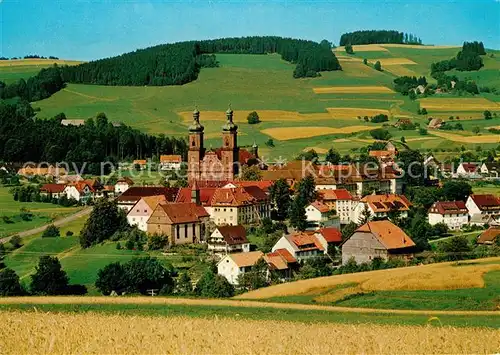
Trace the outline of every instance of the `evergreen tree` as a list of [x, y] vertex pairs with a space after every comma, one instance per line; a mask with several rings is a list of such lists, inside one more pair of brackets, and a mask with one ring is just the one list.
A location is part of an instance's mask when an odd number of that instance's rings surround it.
[[296, 196], [291, 204], [290, 215], [289, 217], [291, 226], [295, 228], [300, 231], [304, 231], [307, 227], [306, 209], [307, 201], [300, 196]]
[[297, 184], [296, 193], [296, 198], [298, 198], [305, 203], [304, 205], [308, 204], [316, 200], [317, 196], [315, 185], [314, 177], [312, 175], [308, 175], [300, 180]]
[[341, 157], [339, 153], [335, 150], [332, 148], [330, 148], [327, 153], [325, 159], [328, 162], [335, 165], [339, 164]]
[[290, 187], [285, 180], [281, 178], [275, 181], [273, 185], [270, 188], [270, 199], [274, 202], [276, 209], [276, 219], [283, 220], [287, 218], [289, 211], [291, 202], [290, 191]]
[[358, 220], [358, 225], [363, 225], [369, 222], [372, 218], [372, 214], [369, 208], [367, 203], [366, 202]]

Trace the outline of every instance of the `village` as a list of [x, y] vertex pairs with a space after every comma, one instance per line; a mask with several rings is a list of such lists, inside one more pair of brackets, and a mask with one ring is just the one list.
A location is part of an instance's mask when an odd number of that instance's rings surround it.
[[[162, 237], [165, 251], [174, 246], [197, 244], [203, 245], [216, 264], [218, 274], [223, 276], [236, 288], [245, 275], [264, 265], [267, 281], [283, 282], [295, 279], [303, 266], [319, 257], [324, 258], [336, 268], [350, 264], [363, 265], [379, 260], [387, 262], [396, 260], [402, 266], [423, 261], [415, 257], [425, 251], [430, 235], [423, 236], [414, 231], [412, 237], [405, 230], [413, 228], [407, 222], [418, 223], [412, 208], [417, 197], [415, 191], [409, 196], [402, 193], [409, 190], [397, 161], [399, 152], [392, 142], [384, 143], [384, 150], [369, 150], [369, 156], [377, 162], [336, 164], [297, 160], [268, 166], [261, 160], [255, 143], [249, 151], [239, 147], [237, 142], [238, 128], [233, 121], [233, 112], [229, 108], [221, 134], [223, 146], [215, 150], [204, 148], [204, 128], [200, 122], [200, 112], [195, 110], [189, 132], [189, 150], [186, 162], [181, 155], [160, 155], [158, 170], [178, 174], [185, 172], [182, 184], [142, 184], [128, 176], [116, 178], [112, 184], [97, 178], [88, 179], [76, 174], [71, 174], [64, 167], [51, 165], [46, 167], [26, 166], [16, 171], [17, 177], [29, 181], [36, 178], [39, 183], [38, 201], [64, 201], [68, 205], [94, 205], [103, 199], [115, 201], [130, 226], [148, 235]], [[500, 196], [491, 194], [477, 194], [459, 191], [469, 181], [483, 179], [491, 182], [497, 180], [500, 162], [460, 163], [456, 169], [444, 164], [440, 165], [431, 155], [423, 160], [423, 168], [431, 172], [425, 182], [433, 189], [450, 190], [444, 199], [434, 199], [418, 207], [426, 206], [425, 222], [443, 237], [451, 238], [461, 231], [481, 230], [475, 244], [485, 246], [498, 244], [500, 237]], [[256, 228], [266, 230], [275, 237], [264, 249], [249, 240], [249, 236]], [[148, 160], [142, 159], [123, 166], [120, 171], [133, 171], [139, 175], [148, 171]], [[243, 171], [252, 171], [251, 179], [242, 179]], [[9, 174], [8, 165], [0, 168], [4, 174]], [[463, 196], [460, 200], [450, 200], [448, 196]]]

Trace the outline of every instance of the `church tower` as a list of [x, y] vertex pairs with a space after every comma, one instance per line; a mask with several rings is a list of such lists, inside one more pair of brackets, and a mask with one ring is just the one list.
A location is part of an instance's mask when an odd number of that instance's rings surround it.
[[237, 163], [239, 160], [239, 150], [237, 142], [237, 130], [238, 126], [234, 124], [233, 119], [233, 112], [230, 106], [226, 112], [226, 116], [227, 120], [225, 125], [222, 128], [222, 133], [223, 143], [221, 157], [223, 167], [224, 171], [224, 176], [226, 180], [233, 180], [239, 173], [239, 167]]
[[193, 113], [193, 121], [189, 128], [189, 136], [188, 165], [188, 182], [200, 179], [200, 165], [205, 153], [204, 144], [204, 126], [200, 125], [199, 119], [200, 113], [196, 107]]

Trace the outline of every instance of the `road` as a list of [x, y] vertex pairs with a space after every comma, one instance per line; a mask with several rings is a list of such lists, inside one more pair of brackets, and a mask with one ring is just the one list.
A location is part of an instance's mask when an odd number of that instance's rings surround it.
[[[51, 223], [43, 226], [31, 229], [14, 234], [20, 236], [21, 238], [29, 236], [43, 232], [48, 226], [52, 224], [58, 227], [62, 226], [71, 222], [79, 218], [90, 214], [92, 207], [87, 207], [82, 210], [76, 213], [66, 217], [58, 219]], [[0, 243], [4, 243], [8, 242], [13, 235], [0, 239]]]

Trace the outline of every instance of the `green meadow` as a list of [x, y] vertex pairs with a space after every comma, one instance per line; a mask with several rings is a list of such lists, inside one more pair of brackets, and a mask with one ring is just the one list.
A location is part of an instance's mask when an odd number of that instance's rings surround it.
[[[270, 137], [265, 130], [276, 128], [289, 128], [291, 132], [300, 132], [300, 127], [320, 127], [343, 128], [355, 125], [381, 126], [358, 120], [355, 113], [349, 118], [341, 118], [336, 111], [329, 116], [327, 109], [348, 108], [356, 112], [360, 109], [376, 109], [389, 110], [390, 124], [394, 124], [399, 118], [409, 118], [424, 127], [432, 115], [471, 117], [475, 119], [461, 121], [466, 131], [458, 133], [473, 137], [472, 128], [478, 125], [481, 135], [489, 135], [487, 127], [500, 125], [500, 117], [487, 121], [481, 118], [483, 110], [468, 112], [431, 112], [426, 116], [416, 115], [420, 103], [394, 92], [325, 93], [317, 94], [312, 88], [325, 87], [370, 86], [390, 88], [398, 70], [408, 70], [416, 75], [424, 75], [432, 82], [429, 74], [431, 62], [452, 58], [460, 48], [439, 48], [425, 49], [405, 47], [387, 47], [385, 51], [358, 52], [354, 46], [355, 54], [349, 56], [345, 52], [337, 51], [343, 71], [323, 72], [319, 78], [293, 79], [294, 65], [281, 60], [279, 55], [256, 55], [216, 54], [221, 67], [202, 69], [198, 79], [186, 85], [162, 87], [119, 87], [71, 84], [51, 97], [33, 104], [41, 110], [36, 116], [48, 119], [63, 111], [71, 119], [94, 117], [98, 112], [105, 112], [111, 121], [120, 121], [139, 129], [154, 134], [186, 136], [189, 119], [181, 118], [180, 112], [191, 112], [197, 105], [201, 113], [201, 121], [205, 128], [207, 147], [220, 145], [220, 133], [225, 111], [231, 103], [239, 129], [241, 146], [250, 146], [254, 141], [259, 145], [261, 154], [273, 159], [280, 157], [290, 158], [307, 148], [324, 150], [333, 146], [344, 154], [368, 144], [371, 139], [368, 131], [351, 133], [323, 134], [308, 138], [294, 138], [293, 133], [286, 139], [274, 139], [275, 148], [264, 145]], [[396, 141], [404, 136], [409, 147], [430, 150], [442, 153], [443, 149], [451, 153], [463, 145], [470, 149], [495, 147], [499, 143], [469, 142], [454, 141], [435, 135], [420, 136], [417, 131], [401, 131], [396, 128], [387, 127]], [[489, 51], [484, 58], [485, 67], [477, 72], [459, 73], [462, 78], [471, 77], [481, 86], [499, 87], [500, 51]], [[302, 114], [302, 119], [293, 119], [279, 112], [272, 118], [255, 125], [247, 124], [241, 110], [269, 113], [276, 110]], [[383, 66], [383, 72], [376, 71], [372, 66], [363, 64], [364, 57], [369, 60], [402, 58], [417, 63], [413, 64]], [[23, 73], [10, 73], [0, 66], [0, 80]], [[481, 94], [492, 102], [499, 102], [500, 96], [493, 94]], [[214, 119], [214, 115], [204, 115], [204, 111], [220, 111], [220, 118]], [[318, 118], [319, 113], [328, 117]]]

